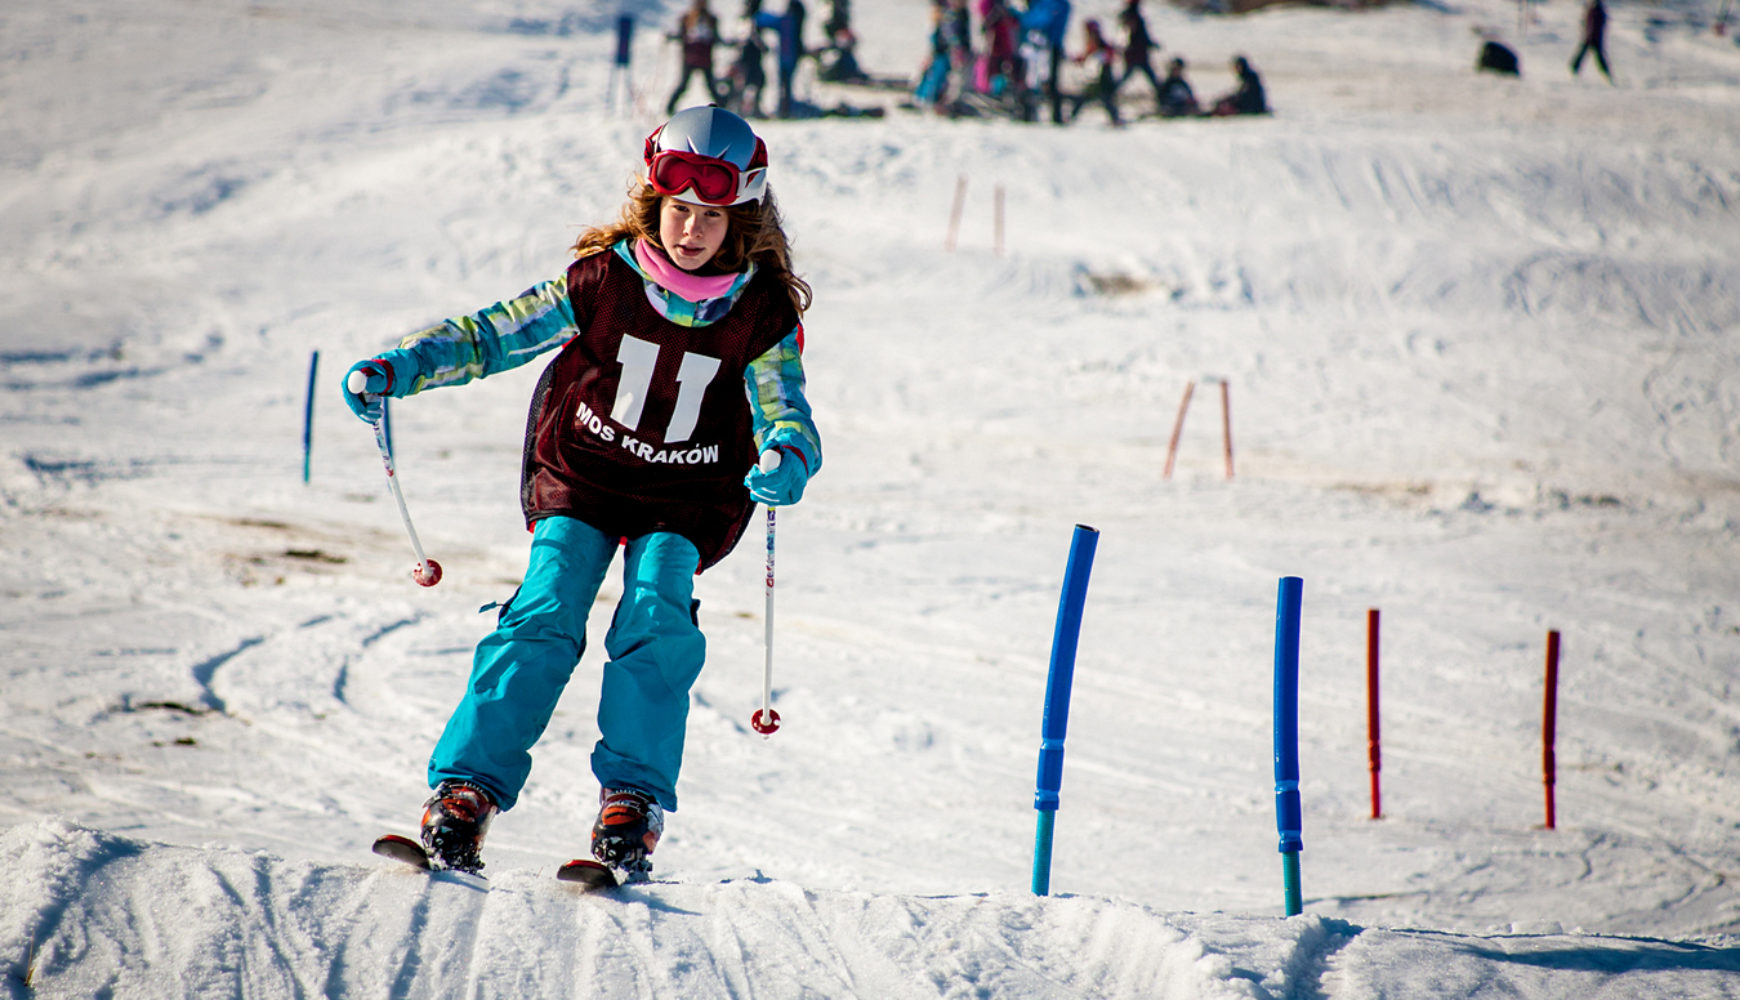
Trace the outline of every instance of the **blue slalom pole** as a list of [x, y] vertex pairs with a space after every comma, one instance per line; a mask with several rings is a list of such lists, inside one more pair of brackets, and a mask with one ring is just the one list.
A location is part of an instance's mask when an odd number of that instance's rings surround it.
[[303, 447], [303, 462], [302, 479], [305, 484], [310, 481], [311, 452], [312, 442], [312, 425], [316, 382], [318, 367], [319, 353], [316, 349], [312, 354], [309, 370], [305, 405], [304, 426], [302, 441]]
[[1303, 580], [1297, 577], [1284, 577], [1279, 582], [1274, 660], [1274, 753], [1277, 823], [1282, 860], [1286, 916], [1302, 913], [1302, 898], [1298, 856], [1302, 849], [1302, 809], [1299, 786], [1298, 743], [1298, 681], [1300, 626]]
[[1044, 709], [1035, 801], [1038, 814], [1031, 889], [1038, 896], [1048, 895], [1055, 814], [1059, 807], [1064, 745], [1081, 617], [1098, 536], [1096, 528], [1077, 524], [1072, 539], [1054, 635]]

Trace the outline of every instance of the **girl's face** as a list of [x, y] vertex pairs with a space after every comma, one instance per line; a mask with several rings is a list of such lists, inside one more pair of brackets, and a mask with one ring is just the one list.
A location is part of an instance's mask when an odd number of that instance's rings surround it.
[[722, 246], [728, 231], [729, 221], [724, 207], [693, 204], [666, 195], [662, 200], [660, 211], [659, 238], [670, 260], [685, 271], [692, 271], [707, 264]]

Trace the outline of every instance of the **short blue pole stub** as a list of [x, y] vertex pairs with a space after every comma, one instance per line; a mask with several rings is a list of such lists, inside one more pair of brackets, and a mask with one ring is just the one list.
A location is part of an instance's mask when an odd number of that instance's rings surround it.
[[1072, 539], [1054, 635], [1042, 723], [1042, 736], [1034, 804], [1039, 813], [1032, 882], [1035, 895], [1048, 895], [1053, 828], [1060, 797], [1065, 738], [1082, 612], [1098, 537], [1097, 529], [1077, 524]]
[[[1046, 809], [1039, 812], [1035, 840], [1035, 863], [1032, 874], [1032, 893], [1043, 897], [1049, 894], [1050, 872], [1050, 860], [1052, 852], [1055, 810]], [[1044, 864], [1039, 863], [1040, 858], [1044, 858]]]

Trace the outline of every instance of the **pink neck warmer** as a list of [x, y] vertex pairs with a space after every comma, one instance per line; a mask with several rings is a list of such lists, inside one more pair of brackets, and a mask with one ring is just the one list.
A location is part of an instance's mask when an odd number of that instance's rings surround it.
[[705, 276], [686, 271], [674, 264], [661, 250], [644, 239], [637, 239], [633, 247], [636, 260], [648, 276], [662, 287], [692, 302], [697, 302], [717, 298], [725, 294], [740, 275], [733, 273]]

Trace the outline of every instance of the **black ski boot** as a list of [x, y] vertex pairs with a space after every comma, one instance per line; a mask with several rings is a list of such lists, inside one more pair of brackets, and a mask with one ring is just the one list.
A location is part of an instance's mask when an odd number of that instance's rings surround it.
[[601, 809], [592, 833], [592, 854], [600, 862], [623, 872], [626, 882], [646, 881], [651, 870], [649, 856], [654, 850], [663, 831], [663, 810], [651, 795], [637, 789], [607, 789], [601, 789]]
[[421, 829], [421, 841], [438, 867], [473, 873], [479, 872], [484, 866], [479, 851], [491, 821], [498, 810], [488, 794], [474, 785], [450, 779], [441, 782], [425, 805]]

